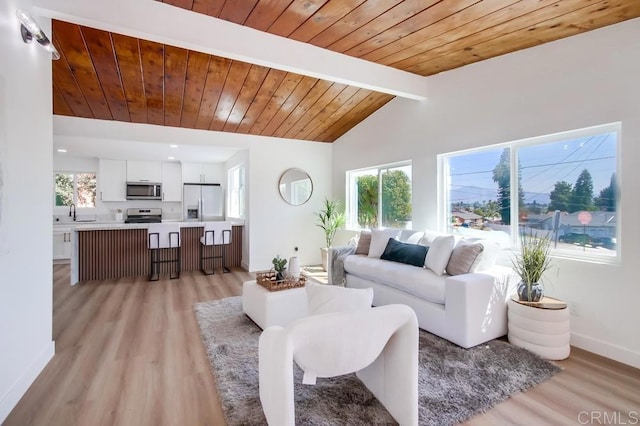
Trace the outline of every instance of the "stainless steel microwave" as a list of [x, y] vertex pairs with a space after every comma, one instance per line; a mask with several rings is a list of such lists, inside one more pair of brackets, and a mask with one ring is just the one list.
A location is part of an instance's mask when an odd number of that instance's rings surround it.
[[131, 200], [139, 200], [143, 199], [148, 200], [162, 200], [162, 191], [160, 183], [132, 182], [126, 182], [126, 199]]

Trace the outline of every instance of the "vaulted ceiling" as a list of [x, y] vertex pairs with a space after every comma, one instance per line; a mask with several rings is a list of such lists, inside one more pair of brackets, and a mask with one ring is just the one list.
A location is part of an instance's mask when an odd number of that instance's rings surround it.
[[[333, 142], [393, 98], [392, 94], [369, 90], [366, 86], [322, 79], [169, 45], [58, 20], [53, 20], [53, 40], [63, 57], [53, 64], [53, 113], [62, 115], [318, 141]], [[486, 59], [609, 25], [640, 16], [640, 1], [632, 0], [388, 0], [382, 1], [342, 0], [164, 0], [171, 6], [250, 28], [422, 76], [428, 76]]]

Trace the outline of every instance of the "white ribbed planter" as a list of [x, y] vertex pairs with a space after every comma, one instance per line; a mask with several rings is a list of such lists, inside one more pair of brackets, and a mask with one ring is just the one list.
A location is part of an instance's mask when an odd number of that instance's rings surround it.
[[508, 303], [508, 336], [510, 343], [535, 353], [546, 359], [553, 360], [559, 360], [567, 358], [570, 353], [570, 319], [569, 310], [566, 306], [561, 309], [548, 309], [519, 303], [510, 299]]

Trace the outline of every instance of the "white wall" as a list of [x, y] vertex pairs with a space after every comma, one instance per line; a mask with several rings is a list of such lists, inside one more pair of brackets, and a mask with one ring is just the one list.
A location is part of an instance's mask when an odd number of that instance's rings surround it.
[[[228, 171], [233, 168], [240, 165], [244, 165], [245, 171], [244, 183], [245, 185], [245, 218], [230, 218], [234, 220], [242, 220], [245, 224], [245, 229], [243, 233], [242, 250], [242, 258], [241, 263], [243, 268], [249, 270], [249, 236], [247, 223], [249, 208], [249, 195], [246, 189], [250, 187], [249, 164], [249, 154], [247, 150], [242, 150], [229, 158], [225, 164], [225, 170], [228, 176]], [[229, 206], [228, 199], [225, 202], [226, 209], [225, 213], [229, 219], [228, 212]], [[225, 180], [228, 186], [228, 177]]]
[[640, 295], [637, 260], [640, 256], [640, 222], [636, 219], [640, 206], [640, 193], [637, 189], [640, 173], [637, 161], [640, 156], [640, 79], [640, 18], [534, 48], [499, 57], [428, 78], [429, 98], [423, 102], [395, 99], [336, 142], [333, 148], [333, 190], [336, 197], [344, 198], [345, 170], [408, 159], [413, 161], [414, 228], [436, 227], [437, 174], [436, 155], [443, 153], [618, 121], [622, 121], [621, 176], [622, 264], [618, 266], [600, 265], [574, 261], [557, 261], [555, 273], [548, 279], [547, 292], [576, 305], [580, 315], [572, 317], [572, 344], [640, 368], [640, 315], [637, 308]]
[[[270, 139], [251, 147], [250, 151], [250, 180], [249, 231], [251, 236], [250, 243], [250, 261], [249, 270], [254, 271], [272, 268], [271, 260], [277, 255], [288, 258], [294, 255], [298, 256], [301, 265], [320, 264], [320, 247], [324, 247], [323, 231], [316, 226], [315, 212], [321, 209], [325, 197], [331, 198], [331, 162], [332, 144]], [[294, 167], [305, 170], [311, 178], [313, 185], [313, 192], [309, 201], [301, 206], [290, 206], [280, 196], [278, 184], [281, 174], [288, 169]]]
[[[29, 9], [32, 2], [24, 0], [11, 0], [0, 3], [0, 102], [0, 344], [0, 424], [54, 354], [54, 345], [52, 338], [52, 241], [51, 210], [52, 136], [51, 58], [49, 54], [36, 44], [27, 45], [22, 42], [15, 13], [18, 7]], [[46, 32], [50, 34], [50, 20], [35, 16]]]

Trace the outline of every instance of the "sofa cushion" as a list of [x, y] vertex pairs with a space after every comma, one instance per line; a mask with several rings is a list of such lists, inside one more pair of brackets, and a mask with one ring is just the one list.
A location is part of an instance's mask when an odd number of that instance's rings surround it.
[[389, 239], [386, 247], [380, 258], [386, 260], [407, 264], [420, 267], [424, 266], [425, 257], [427, 253], [427, 247], [416, 244], [403, 243], [394, 239]]
[[424, 230], [420, 243], [421, 244], [428, 246], [430, 246], [437, 237], [446, 236], [451, 235], [444, 233], [440, 232], [431, 230], [426, 230], [425, 232]]
[[475, 272], [485, 271], [491, 269], [495, 265], [497, 260], [501, 253], [502, 247], [498, 242], [491, 240], [486, 239], [470, 238], [465, 238], [464, 241], [471, 242], [479, 243], [483, 246], [483, 250], [480, 256]]
[[441, 236], [435, 237], [429, 246], [429, 249], [425, 258], [425, 266], [439, 276], [444, 274], [445, 270], [454, 247], [454, 235], [449, 235], [447, 236]]
[[363, 309], [371, 308], [373, 297], [373, 288], [361, 289], [348, 288], [330, 285], [318, 284], [308, 282], [306, 286], [306, 291], [308, 303], [308, 311], [309, 315], [321, 314], [339, 312], [348, 312]]
[[376, 229], [371, 231], [371, 241], [370, 248], [368, 254], [369, 257], [380, 258], [390, 238], [397, 239], [400, 233], [400, 230], [392, 229]]
[[483, 244], [470, 242], [463, 240], [458, 242], [451, 255], [445, 271], [450, 275], [459, 275], [474, 272], [477, 270], [484, 248]]
[[351, 255], [353, 256], [347, 256], [344, 262], [344, 267], [346, 272], [362, 278], [384, 284], [402, 291], [427, 301], [439, 304], [444, 304], [445, 296], [445, 276], [438, 276], [428, 269], [390, 261], [362, 256]]
[[360, 232], [357, 245], [355, 252], [355, 254], [361, 254], [368, 255], [370, 249], [371, 239], [371, 232], [364, 230]]
[[424, 235], [424, 231], [405, 230], [401, 230], [400, 233], [399, 238], [398, 236], [399, 241], [413, 244], [417, 244]]

